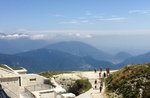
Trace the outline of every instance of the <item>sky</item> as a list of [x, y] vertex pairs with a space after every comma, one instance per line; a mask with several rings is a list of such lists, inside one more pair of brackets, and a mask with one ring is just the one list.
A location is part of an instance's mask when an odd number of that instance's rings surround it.
[[106, 34], [113, 33], [121, 33], [120, 31], [127, 31], [122, 34], [127, 33], [132, 33], [130, 32], [136, 33], [136, 31], [142, 31], [146, 32], [150, 30], [149, 28], [150, 22], [149, 23], [150, 17], [150, 5], [149, 7], [150, 1], [148, 0], [0, 0], [0, 14], [1, 12], [0, 19], [0, 31], [10, 31], [8, 32], [23, 31], [46, 32], [57, 32], [62, 31], [60, 32], [66, 31], [71, 32], [84, 32], [105, 33], [104, 31], [107, 31]]
[[[16, 32], [28, 34], [32, 35], [31, 39], [50, 39], [48, 40], [55, 39], [68, 39], [77, 38], [89, 42], [94, 43], [98, 41], [101, 41], [99, 36], [113, 36], [115, 35], [119, 36], [120, 40], [115, 41], [114, 40], [114, 44], [119, 41], [120, 41], [120, 44], [126, 44], [125, 39], [122, 43], [122, 37], [127, 37], [132, 36], [131, 40], [135, 36], [143, 36], [143, 38], [146, 36], [150, 36], [150, 0], [0, 0], [0, 32], [5, 33], [12, 33]], [[115, 39], [109, 40], [108, 37], [106, 41], [110, 42]], [[16, 34], [14, 38], [18, 38], [16, 36], [21, 36]], [[27, 35], [20, 35], [25, 38]], [[8, 38], [12, 35], [10, 35], [5, 38]], [[129, 48], [132, 44], [128, 46]], [[128, 39], [126, 38], [126, 42]], [[2, 38], [5, 36], [1, 37]]]

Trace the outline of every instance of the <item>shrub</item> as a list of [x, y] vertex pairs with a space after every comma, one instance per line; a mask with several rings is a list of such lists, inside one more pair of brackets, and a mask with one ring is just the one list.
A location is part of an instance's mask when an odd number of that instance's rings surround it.
[[87, 91], [92, 87], [88, 79], [79, 79], [81, 80], [76, 80], [74, 84], [69, 88], [68, 92], [73, 93], [77, 96], [82, 93], [86, 92]]
[[[126, 67], [121, 69], [116, 72], [115, 72], [106, 79], [106, 85], [108, 92], [115, 93], [119, 95], [122, 95], [123, 98], [139, 98], [140, 95], [143, 98], [149, 98], [150, 96], [150, 83], [149, 79], [150, 73], [150, 63], [146, 63], [148, 64], [143, 64], [126, 66]], [[140, 90], [141, 88], [142, 92]]]

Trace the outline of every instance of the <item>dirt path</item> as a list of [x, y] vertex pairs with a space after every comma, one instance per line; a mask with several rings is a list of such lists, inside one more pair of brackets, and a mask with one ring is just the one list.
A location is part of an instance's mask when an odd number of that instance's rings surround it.
[[[103, 87], [101, 93], [99, 89], [102, 79], [105, 80], [102, 78], [100, 80], [99, 76], [99, 72], [96, 72], [96, 73], [93, 71], [74, 71], [74, 73], [65, 74], [57, 75], [55, 75], [61, 77], [59, 78], [57, 79], [61, 80], [60, 78], [67, 79], [71, 79], [69, 78], [75, 79], [79, 79], [84, 78], [84, 77], [89, 79], [90, 83], [92, 84], [92, 88], [86, 92], [76, 97], [77, 98], [108, 98], [105, 93], [105, 84], [103, 81]], [[97, 87], [96, 89], [95, 87], [95, 80], [97, 80], [96, 88]], [[104, 70], [102, 73], [102, 77], [104, 72]], [[113, 72], [115, 71], [110, 71]]]
[[[101, 92], [100, 93], [99, 86], [100, 88], [101, 79], [99, 79], [99, 74], [97, 71], [96, 73], [92, 72], [77, 72], [79, 73], [75, 73], [77, 74], [81, 76], [81, 77], [85, 77], [89, 79], [90, 83], [92, 84], [92, 88], [88, 91], [76, 97], [77, 98], [107, 98], [105, 92], [104, 93], [105, 90], [105, 86], [103, 82], [103, 87]], [[95, 84], [95, 81], [96, 80], [97, 80], [97, 84]], [[95, 88], [95, 86], [96, 85], [97, 88]], [[103, 75], [103, 72], [102, 73]]]

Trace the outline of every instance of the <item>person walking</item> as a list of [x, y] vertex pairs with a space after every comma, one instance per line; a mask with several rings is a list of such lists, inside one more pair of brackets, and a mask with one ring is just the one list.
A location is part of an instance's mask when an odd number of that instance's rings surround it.
[[97, 70], [96, 71], [96, 67], [94, 70], [95, 74]]
[[97, 84], [97, 80], [95, 80], [95, 84]]
[[102, 86], [99, 87], [100, 92], [100, 94], [102, 90]]
[[107, 77], [110, 73], [110, 69], [108, 68], [107, 68], [106, 69]]
[[105, 79], [106, 76], [106, 73], [104, 71], [103, 75]]
[[97, 86], [95, 84], [95, 89], [97, 89]]
[[99, 78], [101, 78], [101, 72], [99, 72]]

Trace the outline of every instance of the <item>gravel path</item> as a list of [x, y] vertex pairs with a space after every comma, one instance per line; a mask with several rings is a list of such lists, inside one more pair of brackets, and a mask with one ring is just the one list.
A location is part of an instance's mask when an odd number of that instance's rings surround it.
[[[60, 77], [58, 78], [68, 79], [72, 78], [73, 79], [79, 79], [84, 78], [84, 77], [89, 79], [90, 83], [92, 84], [92, 88], [86, 92], [82, 94], [81, 94], [75, 98], [108, 98], [106, 94], [105, 93], [105, 83], [101, 81], [104, 81], [104, 78], [99, 78], [99, 71], [95, 73], [94, 71], [74, 71], [74, 73], [65, 74], [57, 75], [56, 76]], [[101, 93], [99, 89], [101, 83], [103, 83], [103, 87]], [[95, 85], [95, 80], [97, 80], [97, 85], [96, 83]], [[101, 75], [103, 76], [104, 72], [104, 70]], [[95, 88], [95, 86], [96, 84], [97, 88]], [[110, 71], [112, 72], [116, 71], [114, 70], [115, 71]]]
[[[90, 83], [92, 84], [92, 88], [88, 91], [76, 97], [77, 98], [107, 98], [105, 92], [104, 94], [105, 86], [103, 82], [103, 88], [101, 92], [101, 94], [99, 89], [100, 85], [101, 79], [99, 79], [99, 73], [98, 72], [94, 73], [96, 72], [78, 72], [75, 74], [82, 76], [80, 77], [85, 77], [89, 79]], [[97, 85], [96, 83], [95, 85], [95, 80], [97, 80]], [[95, 86], [96, 84], [97, 88], [95, 88]], [[102, 74], [103, 76], [103, 71]]]

